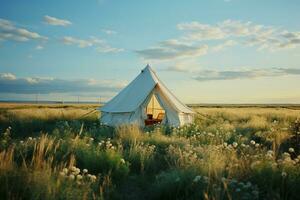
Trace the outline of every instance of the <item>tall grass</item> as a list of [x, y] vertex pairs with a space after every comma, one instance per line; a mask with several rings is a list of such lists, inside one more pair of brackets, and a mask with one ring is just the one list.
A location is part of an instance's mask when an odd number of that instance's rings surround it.
[[195, 123], [181, 127], [173, 128], [158, 126], [142, 129], [136, 126], [123, 126], [115, 128], [107, 127], [98, 122], [97, 113], [83, 119], [79, 117], [83, 114], [90, 111], [90, 107], [65, 107], [61, 109], [57, 107], [29, 107], [5, 107], [0, 112], [1, 129], [0, 140], [0, 197], [4, 199], [297, 199], [300, 186], [300, 150], [298, 141], [299, 124], [297, 120], [300, 115], [300, 111], [281, 108], [200, 108], [196, 109], [200, 114], [196, 116]]
[[[63, 107], [43, 106], [20, 106], [12, 107], [9, 103], [8, 106], [4, 106], [0, 105], [0, 131], [2, 132], [9, 126], [14, 127], [14, 129], [12, 130], [15, 137], [23, 137], [35, 135], [39, 135], [40, 132], [51, 132], [57, 127], [61, 126], [62, 122], [70, 123], [75, 125], [78, 124], [76, 128], [81, 125], [81, 123], [91, 126], [92, 124], [99, 123], [99, 111], [91, 112], [96, 108], [92, 107], [64, 106]], [[87, 115], [87, 113], [91, 113]]]

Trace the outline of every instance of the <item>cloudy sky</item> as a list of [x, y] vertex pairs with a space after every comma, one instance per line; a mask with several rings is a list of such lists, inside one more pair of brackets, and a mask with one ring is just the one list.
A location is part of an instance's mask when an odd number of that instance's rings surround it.
[[39, 100], [44, 100], [87, 101], [109, 100], [135, 77], [148, 62], [168, 87], [185, 103], [300, 103], [300, 15], [300, 2], [296, 0], [266, 0], [262, 1], [246, 0], [171, 0], [154, 0], [150, 1], [132, 0], [125, 1], [117, 0], [54, 0], [44, 1], [34, 0], [18, 1], [1, 0], [0, 5], [0, 100], [34, 100], [38, 94]]

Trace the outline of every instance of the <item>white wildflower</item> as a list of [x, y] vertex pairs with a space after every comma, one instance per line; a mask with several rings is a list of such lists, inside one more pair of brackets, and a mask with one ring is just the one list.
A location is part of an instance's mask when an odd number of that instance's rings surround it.
[[238, 143], [237, 142], [233, 142], [232, 144], [235, 149], [238, 145]]
[[72, 174], [69, 176], [70, 180], [74, 180], [75, 178], [76, 177]]
[[284, 179], [287, 175], [287, 174], [284, 170], [281, 174], [281, 175]]
[[294, 153], [295, 152], [294, 148], [290, 148], [287, 150], [291, 153]]
[[80, 173], [80, 169], [78, 168], [77, 167], [74, 173], [76, 175], [78, 175]]
[[78, 169], [74, 166], [72, 166], [71, 168], [71, 172], [72, 170], [73, 172], [77, 170]]
[[272, 150], [268, 150], [267, 153], [268, 154], [273, 155], [273, 151]]
[[66, 168], [65, 167], [62, 171], [66, 174], [68, 173], [68, 169]]
[[121, 164], [125, 164], [125, 160], [123, 158], [120, 160]]
[[199, 182], [201, 180], [201, 176], [199, 175], [195, 177], [193, 181], [194, 182]]
[[290, 154], [288, 152], [284, 152], [283, 155], [284, 158], [290, 158]]
[[93, 176], [92, 174], [91, 179], [93, 182], [96, 181], [97, 178], [94, 174]]
[[82, 179], [82, 175], [78, 174], [76, 177], [77, 180], [81, 180]]

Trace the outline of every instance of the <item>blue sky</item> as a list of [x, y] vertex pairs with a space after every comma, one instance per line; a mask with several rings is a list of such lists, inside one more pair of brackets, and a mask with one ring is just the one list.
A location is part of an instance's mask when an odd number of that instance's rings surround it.
[[187, 1], [175, 0], [171, 1], [163, 0], [144, 1], [134, 0], [123, 1], [119, 0], [62, 0], [40, 1], [36, 0], [16, 1], [1, 0], [0, 5], [0, 100], [33, 100], [38, 93], [41, 100], [77, 100], [78, 95], [81, 101], [88, 100], [96, 101], [100, 97], [104, 100], [110, 99], [136, 76], [148, 62], [168, 87], [185, 103], [300, 103], [300, 60], [300, 25], [297, 21], [300, 17], [300, 2], [296, 0], [266, 0], [262, 1], [246, 0], [191, 0]]

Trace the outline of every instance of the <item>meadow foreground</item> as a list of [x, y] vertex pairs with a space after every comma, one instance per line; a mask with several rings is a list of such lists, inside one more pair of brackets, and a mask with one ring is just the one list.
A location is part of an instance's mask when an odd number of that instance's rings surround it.
[[160, 126], [148, 127], [142, 130], [134, 126], [122, 126], [114, 129], [101, 124], [98, 119], [100, 114], [96, 112], [84, 115], [98, 106], [92, 105], [28, 105], [0, 104], [0, 199], [7, 199], [299, 199], [300, 183], [300, 158], [299, 154], [300, 128], [300, 109], [296, 107], [282, 108], [264, 108], [260, 107], [226, 108], [194, 107], [197, 113], [195, 123], [182, 127], [171, 128]]

